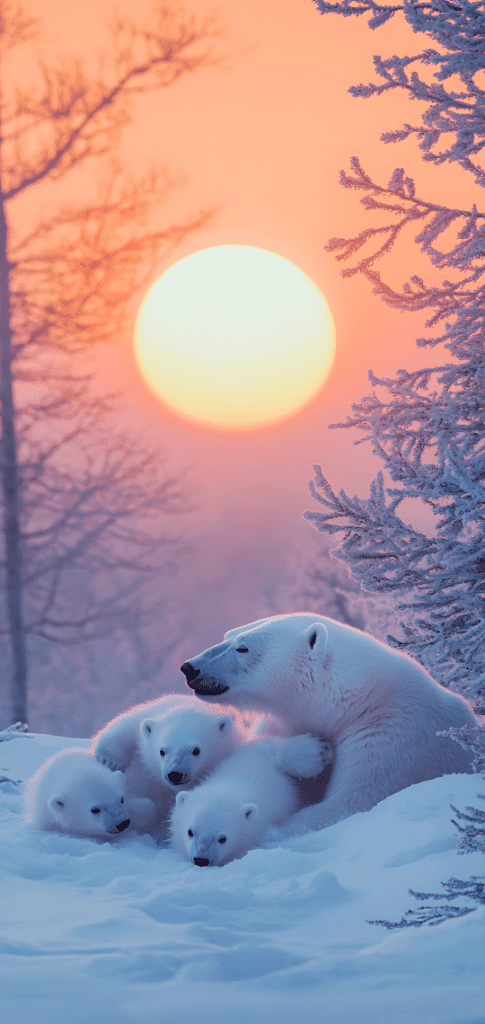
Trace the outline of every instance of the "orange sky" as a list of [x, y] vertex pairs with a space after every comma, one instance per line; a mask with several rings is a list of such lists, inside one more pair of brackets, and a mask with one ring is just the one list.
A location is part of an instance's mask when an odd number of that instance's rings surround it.
[[[412, 141], [387, 147], [378, 141], [381, 132], [418, 119], [419, 106], [394, 93], [373, 100], [355, 100], [346, 92], [350, 85], [373, 79], [372, 54], [416, 52], [423, 44], [398, 19], [372, 34], [364, 20], [321, 16], [311, 0], [222, 0], [215, 5], [196, 0], [185, 6], [201, 14], [215, 9], [226, 32], [215, 44], [222, 63], [181, 79], [172, 89], [137, 100], [135, 122], [125, 133], [121, 157], [138, 172], [158, 162], [181, 176], [182, 184], [167, 205], [167, 219], [195, 214], [200, 208], [217, 208], [209, 226], [185, 239], [169, 262], [207, 246], [236, 243], [268, 248], [293, 261], [317, 283], [329, 302], [337, 325], [337, 352], [333, 371], [322, 393], [298, 415], [274, 428], [246, 434], [224, 433], [189, 424], [159, 404], [145, 387], [132, 359], [132, 322], [117, 347], [103, 352], [99, 360], [100, 381], [126, 391], [125, 405], [135, 428], [164, 444], [173, 467], [193, 464], [201, 505], [199, 529], [216, 530], [226, 510], [231, 509], [225, 544], [239, 531], [243, 550], [240, 565], [257, 571], [265, 535], [272, 536], [273, 553], [267, 551], [267, 578], [284, 562], [287, 536], [299, 543], [311, 528], [299, 518], [311, 504], [307, 489], [313, 461], [320, 462], [334, 487], [364, 494], [378, 465], [362, 446], [354, 448], [349, 431], [326, 431], [328, 423], [346, 417], [352, 403], [368, 392], [367, 369], [389, 376], [398, 368], [422, 365], [430, 356], [414, 348], [423, 321], [388, 309], [374, 297], [364, 279], [341, 280], [339, 264], [323, 249], [328, 238], [364, 227], [366, 215], [355, 196], [338, 185], [339, 168], [348, 169], [350, 156], [358, 155], [367, 171], [385, 183], [397, 164], [416, 176], [418, 195], [464, 204], [465, 173], [423, 164]], [[93, 38], [103, 45], [102, 19], [113, 8], [110, 0], [28, 0], [27, 9], [45, 18], [44, 47], [89, 54]], [[425, 270], [410, 241], [390, 265], [395, 281], [401, 284], [410, 274]], [[136, 16], [149, 15], [150, 4], [144, 0], [124, 0], [115, 6]], [[204, 564], [194, 561], [192, 571], [202, 584], [211, 562], [209, 553]]]

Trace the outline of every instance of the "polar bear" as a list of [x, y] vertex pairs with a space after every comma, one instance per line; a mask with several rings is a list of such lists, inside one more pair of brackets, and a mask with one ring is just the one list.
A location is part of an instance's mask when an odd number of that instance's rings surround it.
[[256, 845], [270, 826], [282, 824], [301, 807], [301, 797], [297, 782], [298, 777], [310, 778], [320, 773], [328, 758], [327, 744], [311, 734], [294, 737], [250, 741], [224, 761], [202, 782], [189, 792], [181, 791], [177, 793], [171, 821], [171, 845], [175, 850], [198, 866], [222, 866], [236, 858], [240, 858]]
[[188, 684], [201, 699], [270, 712], [282, 718], [293, 734], [312, 730], [333, 742], [336, 762], [322, 802], [301, 810], [295, 817], [295, 827], [323, 828], [355, 812], [368, 810], [391, 794], [419, 782], [450, 773], [472, 771], [472, 754], [450, 739], [436, 734], [441, 730], [477, 723], [467, 702], [435, 682], [415, 661], [356, 629], [310, 612], [270, 617], [229, 631], [223, 642], [184, 663], [182, 668]]
[[[127, 803], [134, 828], [139, 831], [157, 832], [167, 819], [177, 788], [193, 786], [221, 760], [233, 752], [246, 738], [235, 713], [231, 716], [216, 707], [205, 706], [187, 695], [171, 695], [137, 707], [116, 718], [94, 737], [92, 749], [96, 757], [114, 770], [120, 769], [124, 772]], [[137, 809], [143, 800], [140, 815]]]
[[131, 825], [124, 803], [123, 776], [121, 772], [113, 772], [96, 761], [92, 754], [84, 748], [69, 748], [53, 755], [44, 763], [31, 779], [27, 788], [25, 801], [26, 821], [34, 827], [44, 831], [55, 830], [75, 835], [105, 840], [111, 839], [123, 832]]
[[120, 714], [105, 725], [92, 739], [92, 749], [97, 760], [106, 765], [113, 771], [126, 771], [130, 764], [139, 744], [141, 722], [148, 717], [157, 717], [164, 714], [173, 709], [188, 706], [194, 706], [194, 699], [184, 694], [170, 694], [135, 706]]

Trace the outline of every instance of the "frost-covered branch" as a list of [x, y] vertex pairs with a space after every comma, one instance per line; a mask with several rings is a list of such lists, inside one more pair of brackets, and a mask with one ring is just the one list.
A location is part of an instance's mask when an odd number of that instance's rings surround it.
[[[461, 822], [465, 822], [468, 824], [461, 824], [457, 821], [452, 819], [460, 834], [458, 841], [460, 852], [463, 853], [480, 852], [485, 853], [485, 812], [473, 807], [465, 807], [469, 814], [466, 814], [451, 805], [454, 812]], [[485, 799], [484, 795], [478, 794], [480, 799]]]
[[[374, 59], [375, 71], [381, 82], [355, 86], [349, 90], [353, 96], [365, 98], [400, 88], [411, 98], [429, 103], [422, 117], [422, 125], [405, 125], [400, 129], [385, 133], [380, 137], [387, 143], [402, 141], [412, 135], [416, 137], [425, 160], [439, 165], [445, 162], [455, 162], [474, 175], [475, 180], [481, 187], [485, 187], [485, 172], [475, 158], [485, 144], [485, 90], [481, 88], [485, 34], [485, 12], [483, 2], [451, 3], [447, 0], [432, 0], [428, 3], [405, 1], [399, 6], [377, 4], [366, 0], [345, 0], [332, 4], [322, 0], [315, 0], [321, 13], [338, 13], [346, 17], [370, 13], [369, 26], [375, 30], [400, 11], [413, 31], [430, 36], [440, 49], [425, 48], [413, 56], [382, 58], [378, 55]], [[433, 72], [424, 78], [414, 67], [417, 63]], [[459, 91], [442, 83], [459, 79], [462, 87]], [[446, 141], [443, 149], [436, 149], [443, 136]]]
[[[437, 734], [449, 737], [460, 744], [464, 750], [469, 750], [475, 755], [472, 763], [473, 771], [480, 774], [485, 780], [485, 724], [475, 726], [468, 725], [458, 728], [453, 728]], [[457, 812], [459, 816], [461, 812]]]
[[447, 919], [464, 916], [472, 912], [481, 904], [485, 903], [485, 885], [481, 876], [472, 876], [470, 880], [464, 881], [453, 878], [448, 879], [446, 883], [441, 883], [446, 891], [440, 894], [432, 893], [421, 893], [409, 890], [410, 894], [419, 900], [439, 900], [464, 897], [472, 900], [476, 906], [464, 906], [447, 904], [441, 907], [431, 906], [422, 906], [415, 910], [406, 911], [399, 922], [392, 922], [385, 920], [373, 920], [366, 923], [380, 925], [389, 930], [400, 929], [410, 927], [419, 927], [425, 924], [436, 925]]

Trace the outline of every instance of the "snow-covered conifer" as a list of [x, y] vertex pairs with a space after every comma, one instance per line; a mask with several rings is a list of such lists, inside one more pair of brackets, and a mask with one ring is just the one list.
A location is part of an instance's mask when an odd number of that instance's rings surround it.
[[[360, 98], [399, 88], [427, 105], [420, 122], [382, 135], [383, 142], [393, 143], [415, 135], [425, 160], [437, 164], [453, 161], [473, 176], [477, 189], [476, 206], [456, 209], [417, 197], [414, 181], [399, 167], [386, 185], [374, 182], [354, 157], [351, 176], [342, 171], [342, 186], [363, 192], [362, 205], [381, 221], [349, 239], [333, 238], [326, 247], [344, 261], [359, 254], [355, 263], [343, 271], [344, 277], [363, 272], [385, 303], [401, 310], [430, 310], [426, 326], [432, 333], [417, 341], [418, 346], [449, 350], [432, 365], [417, 371], [398, 370], [395, 379], [381, 379], [370, 371], [369, 380], [379, 390], [355, 405], [344, 426], [361, 429], [396, 486], [387, 488], [381, 473], [374, 482], [368, 500], [335, 493], [318, 466], [312, 492], [323, 510], [305, 514], [317, 529], [332, 534], [343, 530], [344, 538], [336, 554], [346, 562], [352, 576], [366, 590], [397, 595], [403, 616], [401, 637], [388, 637], [389, 643], [413, 654], [440, 682], [465, 695], [479, 712], [485, 710], [485, 239], [485, 201], [481, 210], [479, 189], [485, 186], [485, 171], [477, 160], [485, 142], [485, 92], [482, 80], [485, 63], [485, 6], [483, 2], [449, 3], [442, 0], [385, 5], [369, 0], [316, 1], [322, 13], [333, 12], [349, 16], [370, 13], [369, 27], [376, 28], [400, 12], [415, 31], [429, 35], [439, 49], [421, 46], [413, 56], [374, 59], [378, 82], [349, 90]], [[415, 241], [443, 276], [439, 285], [413, 275], [400, 292], [384, 281], [375, 266], [407, 228], [419, 228]], [[421, 499], [435, 515], [435, 528], [429, 535], [402, 522], [398, 507], [405, 498]]]

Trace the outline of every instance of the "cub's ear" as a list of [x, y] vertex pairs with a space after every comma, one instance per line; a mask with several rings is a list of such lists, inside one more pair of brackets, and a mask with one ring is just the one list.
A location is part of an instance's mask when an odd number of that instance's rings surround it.
[[328, 638], [328, 632], [324, 624], [320, 622], [315, 622], [305, 630], [305, 635], [310, 655], [316, 659], [321, 660], [325, 656]]
[[50, 811], [55, 812], [64, 809], [65, 800], [64, 796], [59, 795], [51, 796], [48, 800], [47, 805]]
[[253, 821], [257, 818], [259, 811], [258, 806], [253, 803], [248, 803], [243, 805], [241, 810], [244, 817], [247, 821], [251, 820]]
[[146, 739], [150, 736], [156, 723], [156, 719], [146, 719], [141, 722], [140, 727], [140, 732], [142, 736]]
[[176, 796], [176, 803], [178, 806], [182, 806], [189, 794], [189, 792], [187, 791], [179, 791]]
[[229, 716], [218, 716], [217, 721], [217, 729], [219, 733], [223, 734], [228, 735], [231, 730], [233, 726], [233, 722]]

